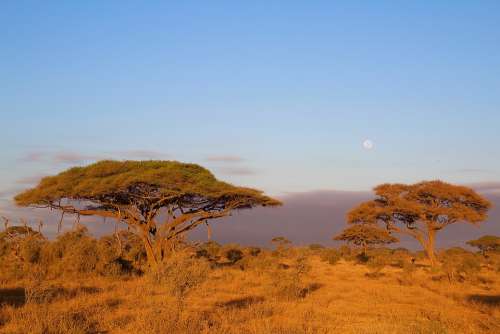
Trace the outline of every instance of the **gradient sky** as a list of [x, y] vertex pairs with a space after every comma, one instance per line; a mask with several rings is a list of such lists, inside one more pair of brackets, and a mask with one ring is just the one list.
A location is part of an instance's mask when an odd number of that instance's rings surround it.
[[[164, 1], [160, 4], [122, 1], [13, 1], [0, 2], [0, 195], [7, 198], [13, 191], [29, 186], [39, 176], [102, 158], [137, 159], [171, 159], [200, 163], [212, 169], [219, 178], [239, 184], [257, 187], [273, 194], [326, 189], [364, 191], [381, 182], [409, 182], [437, 178], [459, 183], [500, 181], [500, 1], [478, 1]], [[361, 143], [366, 139], [374, 140], [374, 150], [364, 150]]]

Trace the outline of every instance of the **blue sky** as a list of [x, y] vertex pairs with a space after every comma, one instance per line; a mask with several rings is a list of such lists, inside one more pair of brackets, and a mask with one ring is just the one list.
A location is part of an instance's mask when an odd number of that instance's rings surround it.
[[[408, 182], [438, 178], [457, 183], [500, 182], [500, 1], [437, 1], [165, 1], [160, 3], [116, 1], [2, 1], [0, 5], [0, 136], [0, 197], [30, 184], [37, 176], [54, 173], [75, 164], [84, 164], [100, 158], [134, 159], [157, 158], [196, 162], [211, 168], [220, 179], [260, 188], [273, 194], [324, 189], [366, 190], [381, 182]], [[361, 146], [364, 139], [374, 140], [375, 148], [367, 151]]]

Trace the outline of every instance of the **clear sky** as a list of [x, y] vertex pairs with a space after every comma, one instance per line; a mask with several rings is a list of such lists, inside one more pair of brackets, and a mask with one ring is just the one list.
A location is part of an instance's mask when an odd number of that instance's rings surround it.
[[[260, 188], [272, 194], [323, 189], [366, 190], [381, 182], [409, 182], [437, 178], [460, 183], [500, 181], [500, 0], [482, 1], [165, 1], [159, 3], [136, 1], [7, 1], [0, 2], [0, 197], [27, 186], [35, 177], [107, 157], [125, 159], [172, 159], [203, 164], [224, 180]], [[373, 150], [364, 149], [362, 144], [367, 138], [374, 142]]]

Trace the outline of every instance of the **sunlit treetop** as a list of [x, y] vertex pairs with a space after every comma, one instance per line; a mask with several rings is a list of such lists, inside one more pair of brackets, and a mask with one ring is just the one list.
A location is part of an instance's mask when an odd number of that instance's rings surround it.
[[233, 200], [240, 203], [239, 207], [249, 207], [257, 205], [270, 206], [279, 205], [280, 202], [262, 194], [262, 192], [254, 189], [239, 187], [217, 180], [211, 172], [199, 165], [170, 161], [101, 161], [85, 167], [74, 167], [57, 175], [43, 178], [37, 186], [20, 194], [15, 197], [16, 203], [21, 206], [34, 205], [47, 205], [54, 204], [62, 200], [95, 201], [103, 203], [124, 205], [162, 200], [161, 204], [166, 204], [170, 202], [194, 202], [201, 200], [215, 203]]
[[365, 245], [388, 244], [400, 241], [397, 238], [393, 236], [385, 229], [380, 228], [375, 225], [365, 224], [358, 225], [354, 225], [347, 228], [338, 235], [332, 239], [337, 240], [346, 241], [352, 243], [359, 246]]
[[376, 198], [360, 204], [349, 212], [347, 216], [348, 224], [382, 224], [391, 232], [406, 234], [418, 240], [426, 251], [433, 266], [437, 261], [434, 253], [436, 233], [449, 225], [461, 222], [477, 225], [488, 218], [487, 213], [491, 206], [490, 202], [472, 189], [462, 186], [451, 184], [437, 180], [438, 181], [426, 181], [408, 185], [402, 184], [385, 184], [378, 186], [374, 189]]
[[388, 222], [399, 222], [411, 227], [419, 221], [430, 222], [436, 230], [452, 223], [463, 221], [475, 224], [484, 221], [491, 206], [490, 202], [470, 188], [451, 184], [441, 181], [426, 181], [410, 185], [400, 184], [385, 184], [378, 186], [374, 189], [376, 196], [374, 200], [362, 203], [348, 214], [348, 221], [352, 223], [375, 223], [379, 221]]
[[479, 248], [482, 252], [491, 251], [500, 251], [500, 237], [491, 235], [486, 235], [476, 240], [472, 240], [467, 242], [468, 245]]

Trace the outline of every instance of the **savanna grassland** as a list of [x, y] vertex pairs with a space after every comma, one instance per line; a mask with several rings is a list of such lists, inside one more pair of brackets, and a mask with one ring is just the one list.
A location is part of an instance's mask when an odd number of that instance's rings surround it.
[[49, 241], [36, 231], [19, 229], [10, 231], [13, 238], [0, 237], [0, 333], [498, 333], [500, 329], [500, 255], [493, 252], [482, 254], [456, 248], [438, 252], [439, 265], [431, 269], [423, 253], [413, 253], [404, 249], [372, 248], [365, 254], [345, 246], [336, 249], [313, 245], [306, 247], [292, 247], [282, 239], [269, 249], [231, 245], [179, 243], [161, 266], [148, 270], [145, 251], [135, 235], [125, 231], [98, 239], [89, 235], [84, 228], [62, 234], [55, 240]]

